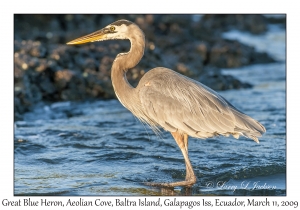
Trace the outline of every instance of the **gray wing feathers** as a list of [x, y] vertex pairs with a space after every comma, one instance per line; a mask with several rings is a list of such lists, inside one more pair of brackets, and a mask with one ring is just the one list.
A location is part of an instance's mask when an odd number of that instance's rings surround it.
[[218, 135], [222, 135], [229, 136], [230, 133], [237, 138], [241, 135], [251, 138], [258, 142], [257, 137], [261, 136], [261, 134], [265, 132], [265, 128], [255, 120], [240, 112], [222, 97], [214, 91], [200, 83], [177, 73], [171, 70], [163, 68], [155, 68], [144, 75], [137, 88], [139, 92], [139, 96], [143, 109], [143, 114], [139, 117], [144, 118], [148, 118], [170, 132], [181, 131], [191, 136], [201, 138], [206, 138]]
[[232, 111], [234, 114], [236, 121], [236, 126], [235, 131], [238, 132], [243, 133], [241, 134], [249, 138], [251, 138], [255, 141], [258, 142], [260, 141], [256, 138], [259, 137], [264, 133], [266, 132], [266, 131], [263, 125], [262, 125], [257, 121], [244, 114], [239, 112], [239, 111], [232, 109]]

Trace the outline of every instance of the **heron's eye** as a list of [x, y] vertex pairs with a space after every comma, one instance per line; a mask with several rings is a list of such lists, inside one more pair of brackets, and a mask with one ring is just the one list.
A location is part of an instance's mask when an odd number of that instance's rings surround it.
[[111, 32], [115, 31], [115, 27], [114, 26], [110, 26], [110, 30]]

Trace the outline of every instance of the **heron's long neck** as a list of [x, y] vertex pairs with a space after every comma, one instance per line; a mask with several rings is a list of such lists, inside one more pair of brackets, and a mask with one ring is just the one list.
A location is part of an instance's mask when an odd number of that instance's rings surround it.
[[111, 74], [112, 82], [116, 95], [122, 104], [128, 109], [134, 113], [134, 108], [139, 102], [137, 95], [138, 93], [135, 92], [135, 88], [133, 88], [127, 80], [126, 75], [127, 70], [133, 68], [138, 64], [144, 53], [145, 42], [143, 33], [142, 31], [140, 35], [138, 32], [135, 36], [130, 39], [131, 43], [131, 47], [129, 53], [122, 53], [118, 55], [113, 64]]

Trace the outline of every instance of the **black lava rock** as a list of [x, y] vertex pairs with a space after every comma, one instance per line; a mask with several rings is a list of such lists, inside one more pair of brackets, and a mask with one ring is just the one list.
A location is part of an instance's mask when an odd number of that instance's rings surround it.
[[268, 19], [260, 15], [205, 15], [200, 20], [195, 22], [192, 15], [143, 15], [139, 14], [131, 15], [74, 15], [70, 14], [64, 15], [39, 15], [15, 14], [14, 19], [14, 47], [15, 119], [20, 119], [23, 113], [29, 110], [32, 105], [45, 101], [51, 102], [100, 98], [107, 99], [115, 97], [110, 78], [110, 70], [114, 59], [118, 53], [128, 51], [130, 47], [129, 41], [111, 41], [75, 46], [67, 46], [65, 43], [75, 38], [97, 30], [110, 23], [119, 19], [127, 19], [137, 23], [145, 33], [146, 37], [145, 55], [137, 66], [130, 70], [127, 74], [128, 80], [135, 87], [141, 77], [150, 69], [160, 66], [170, 68], [192, 78], [200, 81], [217, 90], [221, 90], [233, 88], [248, 88], [250, 84], [244, 84], [230, 76], [224, 76], [216, 68], [230, 68], [257, 63], [274, 62], [267, 54], [258, 53], [252, 48], [235, 41], [224, 40], [220, 37], [221, 32], [234, 28], [251, 32], [256, 34], [265, 32]]

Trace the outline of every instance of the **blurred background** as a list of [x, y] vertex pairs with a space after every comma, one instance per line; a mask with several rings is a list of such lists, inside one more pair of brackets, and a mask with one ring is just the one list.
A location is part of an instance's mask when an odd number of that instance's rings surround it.
[[64, 44], [73, 39], [100, 29], [110, 23], [120, 19], [128, 19], [138, 24], [145, 33], [146, 37], [146, 50], [145, 55], [137, 67], [128, 72], [128, 78], [131, 84], [135, 86], [144, 73], [155, 67], [161, 66], [170, 68], [199, 81], [216, 90], [236, 89], [251, 87], [251, 84], [243, 83], [231, 76], [225, 76], [220, 73], [220, 68], [230, 68], [239, 67], [256, 63], [268, 63], [276, 61], [266, 53], [256, 51], [253, 46], [249, 46], [235, 40], [224, 39], [222, 33], [234, 29], [256, 35], [266, 33], [268, 24], [275, 23], [285, 28], [285, 15], [276, 18], [260, 15], [93, 15], [89, 14], [83, 15], [42, 15], [16, 14], [14, 20], [14, 52], [15, 118], [22, 119], [22, 113], [31, 110], [32, 106], [40, 102], [74, 101], [90, 99], [108, 99], [115, 98], [110, 79], [110, 70], [112, 62], [117, 54], [129, 50], [130, 45], [129, 41], [110, 41], [78, 46], [68, 46]]
[[[14, 14], [14, 107], [15, 129], [15, 195], [161, 195], [160, 191], [154, 190], [141, 184], [145, 181], [171, 181], [184, 179], [185, 168], [182, 156], [173, 139], [167, 134], [163, 133], [158, 137], [138, 122], [116, 99], [110, 79], [111, 64], [118, 53], [129, 51], [130, 45], [129, 41], [115, 41], [97, 42], [68, 47], [67, 42], [100, 29], [119, 19], [127, 19], [138, 24], [145, 34], [146, 42], [145, 54], [139, 64], [127, 73], [128, 80], [134, 87], [147, 71], [155, 67], [167, 67], [203, 83], [220, 93], [237, 107], [264, 124], [267, 129], [267, 134], [263, 136], [259, 146], [243, 137], [239, 140], [219, 138], [204, 141], [196, 140], [191, 142], [190, 158], [199, 180], [193, 189], [193, 195], [205, 194], [228, 195], [285, 195], [285, 172], [286, 168], [285, 147], [285, 44], [286, 16], [282, 14], [212, 15], [186, 14], [168, 15], [154, 14], [117, 15], [75, 14]], [[240, 184], [245, 180], [252, 184], [258, 180], [263, 180], [273, 188], [256, 190], [242, 189]], [[219, 181], [233, 185], [239, 185], [240, 189], [235, 191], [222, 189]]]

